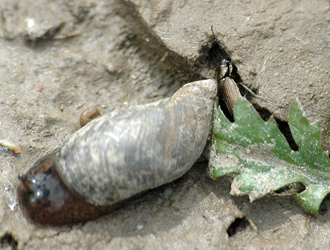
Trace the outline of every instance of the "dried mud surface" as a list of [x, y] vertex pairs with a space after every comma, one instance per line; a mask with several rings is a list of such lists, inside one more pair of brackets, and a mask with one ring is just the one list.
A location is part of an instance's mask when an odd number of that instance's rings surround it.
[[267, 196], [250, 204], [248, 197], [234, 197], [229, 194], [231, 179], [227, 176], [213, 182], [206, 174], [206, 162], [201, 160], [181, 179], [151, 191], [112, 214], [90, 222], [69, 227], [53, 228], [32, 224], [23, 214], [17, 203], [16, 191], [19, 173], [27, 171], [38, 158], [59, 146], [73, 133], [80, 113], [89, 106], [97, 106], [103, 114], [119, 107], [126, 107], [150, 102], [170, 96], [185, 82], [214, 77], [219, 58], [212, 51], [217, 45], [210, 28], [212, 24], [217, 39], [238, 69], [239, 74], [244, 83], [262, 97], [250, 100], [260, 109], [269, 112], [282, 121], [286, 121], [292, 101], [298, 98], [302, 104], [310, 121], [320, 120], [323, 146], [328, 151], [330, 147], [329, 130], [330, 114], [328, 92], [330, 81], [329, 71], [330, 59], [330, 10], [328, 1], [265, 1], [196, 1], [188, 0], [170, 1], [121, 1], [117, 0], [99, 1], [0, 0], [0, 41], [0, 139], [7, 139], [20, 145], [21, 153], [17, 155], [9, 151], [0, 150], [0, 248], [5, 249], [328, 249], [330, 242], [330, 213], [326, 207], [317, 218], [302, 212], [291, 197], [275, 197]]

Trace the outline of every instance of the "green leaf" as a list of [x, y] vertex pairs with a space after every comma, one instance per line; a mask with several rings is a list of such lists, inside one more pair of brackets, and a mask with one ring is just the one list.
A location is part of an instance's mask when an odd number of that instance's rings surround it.
[[209, 169], [211, 176], [215, 178], [232, 173], [237, 174], [232, 183], [231, 195], [249, 195], [250, 202], [279, 189], [291, 183], [299, 182], [307, 187], [304, 191], [294, 196], [296, 201], [308, 212], [318, 214], [320, 204], [324, 198], [330, 191], [330, 163], [329, 158], [322, 149], [320, 139], [319, 124], [310, 124], [304, 115], [300, 103], [297, 101], [292, 104], [289, 120], [289, 126], [295, 141], [299, 148], [299, 151], [293, 151], [285, 138], [278, 128], [274, 119], [270, 118], [267, 122], [263, 121], [251, 104], [241, 97], [234, 105], [234, 114], [235, 122], [231, 123], [216, 105], [214, 113], [212, 146], [210, 153]]

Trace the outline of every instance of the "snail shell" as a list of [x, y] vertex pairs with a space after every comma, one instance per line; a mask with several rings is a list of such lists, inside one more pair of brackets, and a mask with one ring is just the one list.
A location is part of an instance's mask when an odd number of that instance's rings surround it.
[[76, 128], [77, 130], [84, 126], [99, 116], [100, 116], [100, 111], [97, 107], [93, 106], [92, 106], [83, 111], [80, 115], [79, 122], [76, 126]]
[[124, 201], [137, 194], [175, 180], [188, 171], [201, 154], [206, 144], [210, 132], [214, 101], [217, 94], [217, 85], [215, 80], [204, 80], [187, 84], [180, 89], [171, 97], [149, 104], [113, 111], [108, 115], [92, 121], [73, 135], [64, 145], [37, 161], [33, 167], [24, 175], [20, 175], [21, 184], [18, 190], [20, 203], [28, 215], [36, 222], [43, 224], [56, 225], [71, 224], [96, 218], [115, 209]]

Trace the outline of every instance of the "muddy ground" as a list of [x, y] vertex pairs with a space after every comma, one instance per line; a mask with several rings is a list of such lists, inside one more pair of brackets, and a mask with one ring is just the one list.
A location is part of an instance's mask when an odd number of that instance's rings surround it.
[[[181, 86], [190, 81], [214, 77], [219, 61], [219, 49], [232, 59], [243, 82], [261, 98], [248, 97], [259, 111], [267, 115], [272, 114], [285, 125], [291, 103], [298, 98], [302, 104], [310, 121], [321, 121], [322, 143], [325, 150], [330, 150], [329, 72], [330, 58], [330, 15], [329, 2], [320, 0], [284, 1], [196, 1], [190, 0], [170, 1], [122, 1], [116, 0], [100, 1], [0, 0], [1, 15], [0, 24], [0, 112], [0, 139], [7, 139], [20, 145], [21, 153], [16, 155], [10, 151], [0, 150], [0, 248], [7, 249], [327, 249], [330, 244], [330, 213], [326, 205], [317, 218], [301, 211], [292, 198], [267, 196], [250, 204], [247, 197], [230, 197], [230, 177], [224, 177], [213, 182], [206, 174], [207, 163], [202, 159], [181, 179], [149, 192], [110, 215], [91, 222], [69, 227], [53, 228], [33, 224], [25, 218], [18, 205], [16, 191], [19, 173], [27, 171], [37, 159], [60, 145], [73, 133], [80, 113], [89, 106], [97, 106], [103, 114], [120, 107], [126, 107], [150, 102], [170, 96]], [[212, 24], [217, 41], [211, 31]]]

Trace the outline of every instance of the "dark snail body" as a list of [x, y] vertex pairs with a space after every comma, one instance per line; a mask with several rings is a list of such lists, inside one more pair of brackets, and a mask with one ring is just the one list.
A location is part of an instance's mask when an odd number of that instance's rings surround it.
[[95, 206], [87, 203], [81, 198], [68, 189], [61, 180], [55, 166], [55, 162], [60, 148], [38, 160], [34, 165], [24, 176], [20, 174], [19, 178], [21, 182], [18, 189], [18, 194], [20, 205], [28, 216], [35, 222], [46, 225], [68, 225], [95, 219], [114, 210], [118, 207], [122, 205], [122, 203], [117, 203], [113, 205], [105, 206]]
[[187, 84], [177, 91], [172, 97], [153, 103], [115, 111], [88, 124], [76, 133], [60, 148], [45, 156], [35, 163], [34, 167], [23, 176], [19, 176], [22, 183], [19, 188], [19, 200], [29, 216], [35, 221], [42, 224], [56, 225], [71, 224], [96, 218], [112, 211], [127, 199], [137, 194], [175, 180], [187, 172], [201, 154], [205, 146], [211, 127], [214, 100], [218, 91], [215, 80], [205, 80]]

